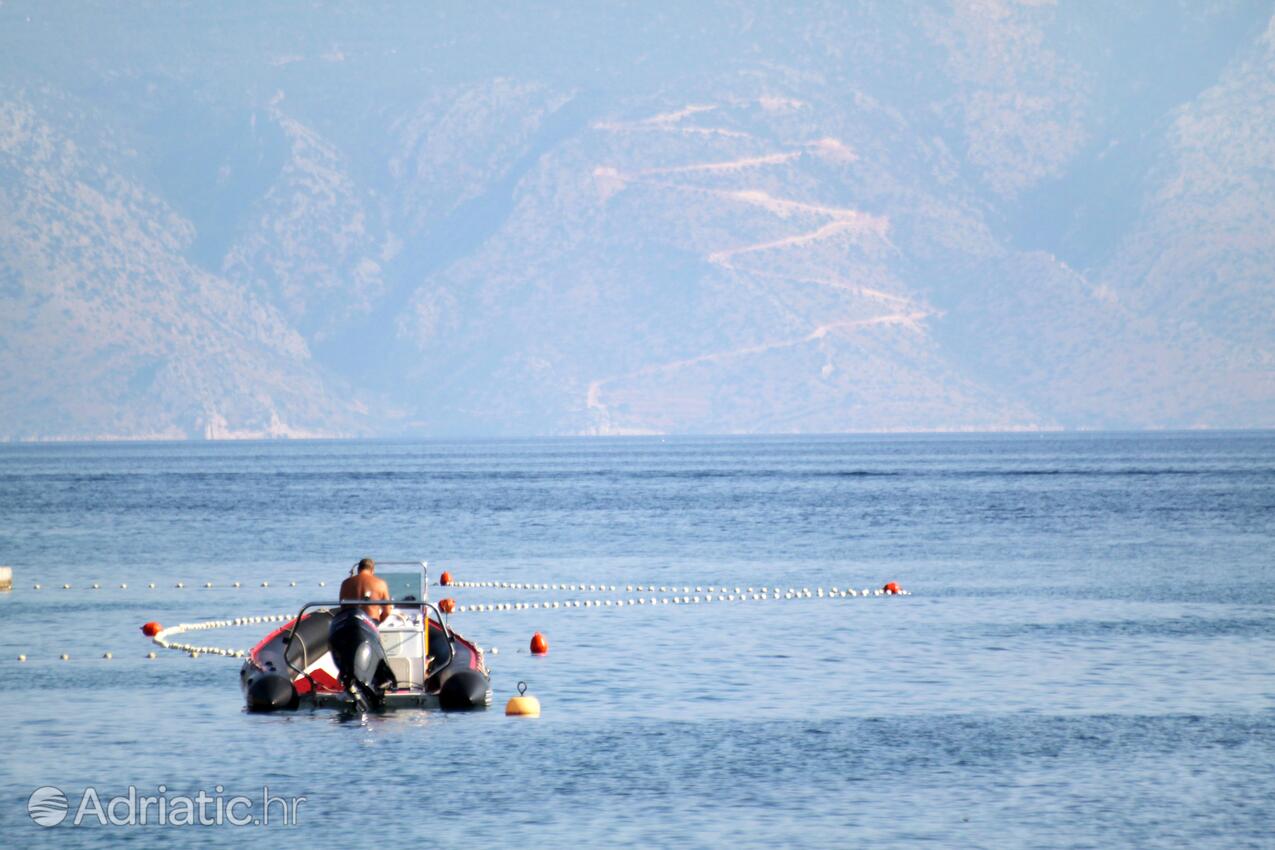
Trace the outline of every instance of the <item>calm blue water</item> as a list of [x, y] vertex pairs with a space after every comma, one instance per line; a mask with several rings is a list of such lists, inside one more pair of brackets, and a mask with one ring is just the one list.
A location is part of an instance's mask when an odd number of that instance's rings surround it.
[[[0, 660], [5, 757], [0, 764], [0, 835], [5, 846], [222, 845], [287, 841], [287, 846], [376, 846], [379, 841], [443, 847], [675, 846], [680, 847], [1273, 847], [1275, 837], [1275, 433], [1217, 434], [0, 446], [0, 562], [15, 567], [15, 592], [0, 596]], [[544, 705], [539, 721], [507, 719], [499, 709], [467, 716], [401, 714], [345, 723], [329, 713], [254, 717], [241, 712], [237, 660], [163, 652], [152, 662], [138, 624], [285, 612], [315, 597], [359, 556], [426, 559], [460, 578], [617, 584], [647, 584], [865, 588], [897, 579], [912, 597], [456, 614], [452, 625], [489, 648], [498, 708], [524, 678]], [[161, 783], [168, 793], [306, 796], [293, 827], [218, 827], [36, 826], [26, 813], [35, 787], [61, 787], [75, 808], [90, 785], [104, 801], [133, 787], [152, 796]], [[594, 594], [459, 589], [458, 602], [586, 599]], [[200, 643], [249, 648], [265, 627], [205, 632]], [[524, 651], [533, 630], [548, 634], [551, 655], [535, 659]]]

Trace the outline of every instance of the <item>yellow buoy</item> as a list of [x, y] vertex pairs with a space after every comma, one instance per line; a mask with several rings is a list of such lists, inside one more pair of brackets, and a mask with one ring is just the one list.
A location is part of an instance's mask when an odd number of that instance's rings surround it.
[[519, 695], [509, 699], [505, 712], [507, 716], [540, 717], [540, 705], [537, 698], [526, 695], [527, 685], [521, 680], [518, 684]]

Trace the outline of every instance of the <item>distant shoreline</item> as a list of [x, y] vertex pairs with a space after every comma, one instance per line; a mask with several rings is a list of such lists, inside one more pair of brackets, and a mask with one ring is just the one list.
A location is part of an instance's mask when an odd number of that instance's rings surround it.
[[64, 445], [175, 444], [308, 443], [342, 442], [355, 443], [400, 442], [477, 442], [563, 440], [594, 441], [629, 440], [778, 439], [909, 436], [1013, 436], [1044, 435], [1074, 436], [1091, 435], [1258, 434], [1275, 432], [1275, 427], [1222, 427], [1200, 426], [1185, 428], [1099, 428], [1029, 427], [1025, 426], [990, 429], [964, 428], [928, 429], [886, 429], [834, 432], [788, 433], [696, 433], [534, 434], [512, 435], [488, 434], [412, 434], [365, 436], [342, 435], [272, 436], [252, 435], [197, 438], [165, 434], [153, 435], [50, 436], [9, 438], [0, 438], [0, 446]]

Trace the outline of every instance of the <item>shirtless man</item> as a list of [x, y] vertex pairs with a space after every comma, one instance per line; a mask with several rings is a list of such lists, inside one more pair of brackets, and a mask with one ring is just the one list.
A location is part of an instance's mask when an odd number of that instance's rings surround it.
[[[391, 598], [386, 582], [374, 575], [375, 565], [371, 558], [363, 558], [358, 564], [356, 573], [343, 581], [340, 588], [340, 600], [359, 599], [386, 600]], [[362, 610], [376, 623], [382, 623], [392, 611], [392, 605], [363, 605]]]

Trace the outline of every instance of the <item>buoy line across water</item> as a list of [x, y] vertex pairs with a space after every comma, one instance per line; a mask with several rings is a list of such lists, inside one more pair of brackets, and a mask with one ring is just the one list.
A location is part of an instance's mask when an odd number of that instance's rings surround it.
[[[879, 589], [773, 587], [768, 586], [752, 587], [717, 585], [624, 585], [624, 592], [659, 594], [650, 596], [624, 596], [615, 598], [545, 599], [528, 602], [502, 602], [459, 604], [452, 598], [440, 599], [439, 608], [444, 614], [505, 612], [509, 611], [587, 609], [605, 608], [620, 609], [645, 607], [815, 599], [837, 599], [912, 595], [892, 580]], [[191, 632], [270, 623], [286, 623], [294, 618], [294, 614], [287, 613], [218, 619], [163, 628], [156, 622], [148, 622], [141, 629], [161, 648], [184, 652], [193, 657], [208, 655], [241, 658], [247, 655], [246, 650], [190, 643], [172, 640], [176, 636]], [[619, 592], [619, 585], [579, 583], [540, 583], [495, 581], [465, 582], [450, 579], [439, 585], [461, 589], [548, 590], [607, 593]], [[108, 651], [100, 657], [109, 661], [114, 655]], [[58, 658], [67, 662], [70, 656], [63, 652]], [[18, 662], [26, 662], [27, 655], [18, 655]], [[262, 581], [261, 587], [269, 587], [269, 581]], [[177, 588], [185, 587], [183, 582], [177, 582]]]
[[[250, 588], [254, 582], [245, 582], [237, 580], [224, 584], [219, 585], [211, 581], [204, 581], [197, 586], [189, 584], [184, 580], [179, 580], [171, 585], [171, 589], [196, 589], [213, 590]], [[102, 582], [93, 582], [81, 588], [97, 591], [112, 589], [103, 586]], [[152, 581], [141, 587], [133, 587], [134, 590], [155, 590], [160, 587], [160, 583]], [[285, 583], [279, 583], [276, 587], [298, 588], [301, 584], [296, 580], [291, 580]], [[273, 587], [269, 580], [263, 580], [255, 585], [262, 589], [269, 589]], [[70, 590], [75, 589], [75, 585], [63, 581], [58, 587], [63, 590]], [[45, 588], [44, 584], [38, 582], [32, 584], [31, 589], [39, 592]], [[129, 590], [131, 586], [127, 583], [119, 583], [114, 589], [123, 590]], [[316, 583], [319, 588], [326, 587], [329, 582], [321, 580]], [[439, 587], [439, 582], [434, 584]]]
[[[611, 608], [616, 610], [628, 608], [773, 601], [790, 601], [808, 599], [837, 599], [913, 595], [892, 582], [880, 589], [798, 588], [691, 586], [627, 586], [639, 591], [667, 594], [683, 591], [682, 595], [631, 596], [608, 599], [580, 599], [458, 604], [451, 598], [440, 600], [439, 607], [444, 613], [489, 613], [513, 611]], [[247, 655], [247, 650], [175, 641], [170, 638], [190, 632], [229, 628], [268, 623], [286, 623], [294, 618], [296, 614], [286, 613], [218, 619], [161, 628], [158, 623], [151, 622], [142, 627], [154, 643], [162, 648], [188, 653], [192, 658], [204, 655], [241, 658]], [[497, 583], [468, 583], [452, 582], [451, 587], [487, 587]], [[518, 589], [553, 589], [553, 585], [522, 583]], [[26, 662], [27, 655], [18, 655], [18, 662]], [[613, 586], [595, 586], [600, 590], [610, 590]], [[108, 660], [113, 657], [108, 651], [102, 657]], [[65, 661], [70, 659], [65, 653], [59, 657]], [[565, 588], [572, 585], [556, 585]]]
[[[439, 608], [446, 613], [488, 613], [514, 611], [612, 608], [616, 610], [629, 608], [774, 601], [778, 602], [811, 599], [840, 599], [912, 595], [892, 581], [882, 589], [794, 588], [702, 586], [648, 586], [657, 593], [685, 591], [682, 595], [630, 596], [608, 599], [580, 599], [458, 604], [451, 597], [439, 601]], [[205, 655], [243, 658], [247, 653], [243, 650], [173, 641], [172, 637], [189, 632], [267, 623], [284, 623], [294, 618], [294, 614], [275, 614], [212, 620], [195, 623], [184, 623], [154, 632], [152, 639], [160, 647], [188, 653], [193, 657]], [[465, 587], [462, 583], [452, 582], [451, 587]], [[625, 586], [640, 590], [647, 590], [642, 586]]]
[[163, 648], [185, 652], [194, 657], [205, 654], [241, 658], [247, 655], [246, 650], [192, 644], [173, 641], [168, 638], [187, 632], [226, 628], [267, 623], [286, 623], [294, 618], [295, 614], [273, 614], [204, 621], [197, 623], [182, 623], [172, 627], [156, 631], [152, 637], [153, 642]]
[[686, 594], [643, 597], [622, 597], [611, 599], [542, 600], [530, 602], [508, 602], [455, 604], [455, 613], [479, 613], [509, 611], [585, 608], [624, 608], [638, 606], [651, 606], [784, 601], [807, 599], [863, 598], [886, 596], [910, 596], [911, 592], [864, 589], [860, 590], [831, 588], [789, 588], [785, 590], [763, 588], [740, 593], [724, 592], [725, 588], [711, 592], [693, 593], [688, 587]]
[[[208, 655], [242, 658], [248, 654], [246, 650], [193, 644], [170, 640], [174, 636], [194, 631], [199, 631], [275, 622], [284, 623], [294, 618], [295, 614], [274, 614], [211, 620], [194, 623], [182, 623], [165, 629], [155, 622], [148, 622], [141, 628], [155, 644], [163, 648], [187, 653], [193, 657]], [[109, 660], [114, 659], [114, 654], [108, 650], [101, 655], [102, 659]], [[59, 655], [61, 661], [70, 661], [70, 656], [66, 652]], [[26, 662], [29, 656], [21, 654], [16, 658], [20, 662]], [[155, 652], [149, 652], [146, 657], [150, 659], [156, 658]]]
[[[663, 594], [716, 593], [752, 594], [758, 592], [763, 594], [781, 590], [780, 588], [715, 585], [706, 586], [639, 584], [617, 585], [613, 584], [576, 582], [543, 583], [500, 581], [485, 581], [475, 582], [457, 581], [441, 582], [430, 583], [435, 587], [446, 587], [460, 589], [491, 589], [525, 591], [557, 591], [591, 593], [659, 593]], [[237, 581], [219, 585], [209, 581], [202, 582], [196, 587], [177, 580], [170, 589], [195, 589], [214, 590], [249, 588], [252, 583]], [[865, 589], [860, 591], [847, 589], [848, 595], [910, 595], [906, 590], [890, 589], [892, 582], [880, 590]], [[300, 584], [295, 580], [273, 586], [268, 579], [257, 584], [258, 589], [297, 588]], [[99, 590], [110, 589], [95, 581], [84, 589]], [[143, 589], [154, 590], [158, 587], [156, 582], [147, 582]], [[75, 589], [71, 583], [63, 583], [59, 586], [64, 590]], [[46, 586], [36, 582], [31, 589], [38, 591]], [[131, 587], [126, 583], [120, 583], [116, 589], [126, 590]], [[315, 586], [326, 587], [328, 582], [319, 580]], [[786, 591], [796, 593], [799, 589], [790, 587]], [[831, 588], [827, 593], [834, 593], [837, 588]]]

